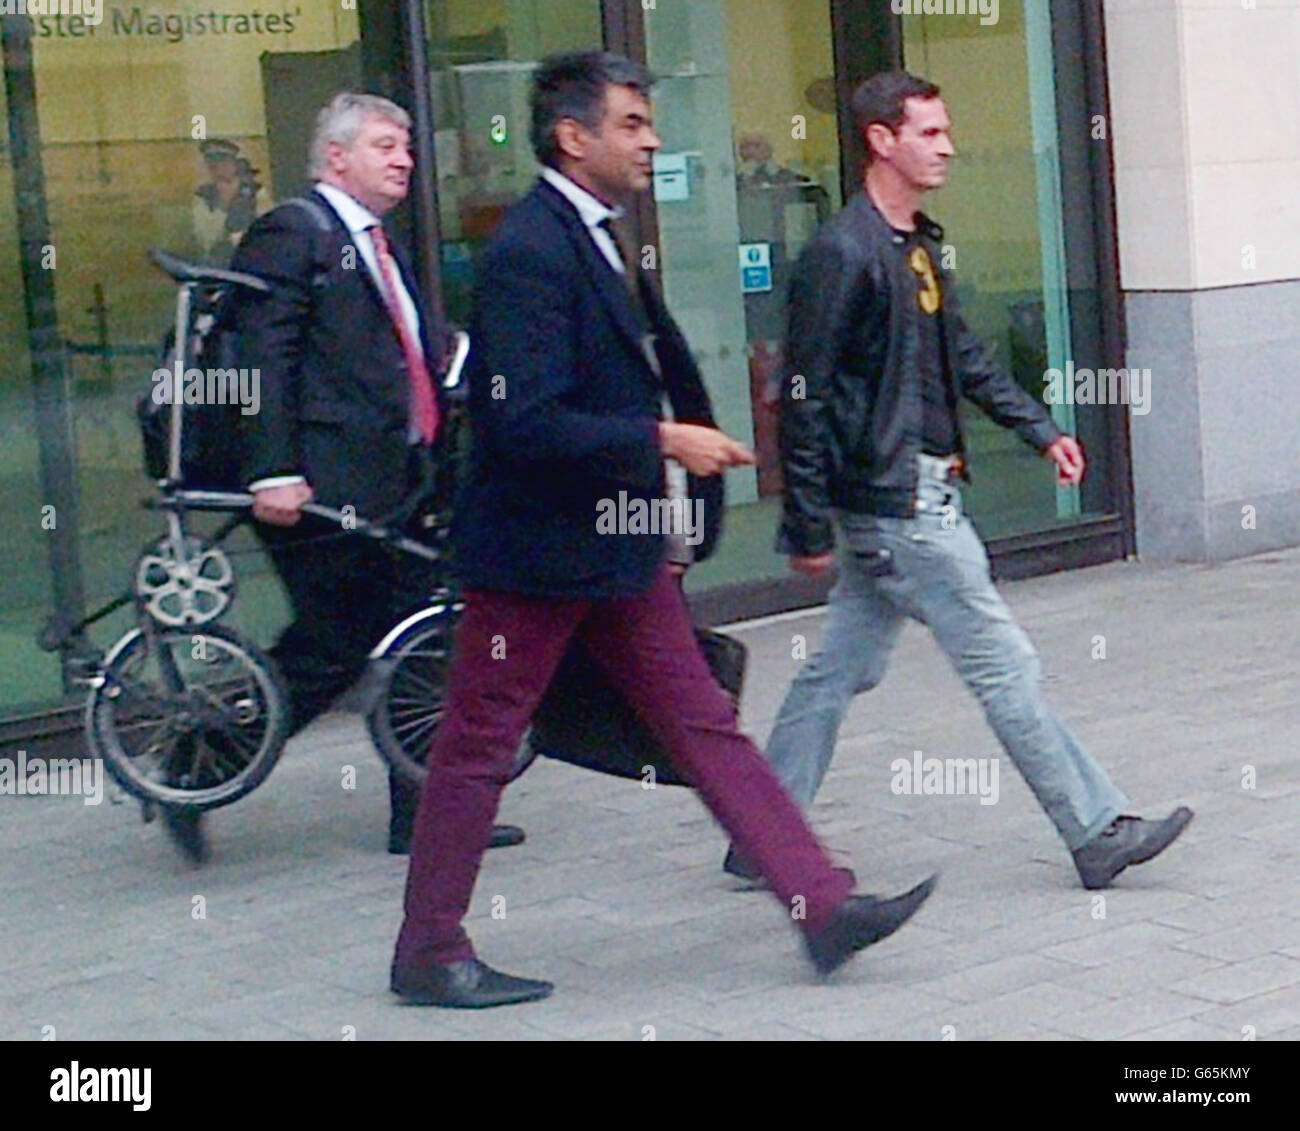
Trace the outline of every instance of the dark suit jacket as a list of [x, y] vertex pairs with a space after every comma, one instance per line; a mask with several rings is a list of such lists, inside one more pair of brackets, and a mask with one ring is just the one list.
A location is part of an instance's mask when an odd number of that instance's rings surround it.
[[[337, 507], [353, 504], [359, 517], [378, 516], [400, 505], [407, 487], [409, 408], [409, 383], [400, 341], [381, 294], [358, 248], [347, 253], [352, 237], [324, 197], [314, 191], [305, 195], [320, 204], [333, 223], [332, 233], [323, 232], [305, 208], [281, 206], [265, 214], [252, 225], [237, 249], [231, 268], [261, 276], [273, 284], [270, 295], [241, 294], [235, 316], [239, 365], [260, 370], [261, 412], [248, 418], [245, 440], [245, 482], [282, 474], [304, 473], [320, 502]], [[394, 249], [405, 284], [420, 312], [426, 359], [432, 359], [427, 320], [413, 276]]]
[[[598, 503], [626, 494], [628, 504], [664, 497], [664, 483], [657, 428], [665, 386], [678, 421], [712, 425], [713, 419], [702, 379], [679, 329], [649, 286], [643, 287], [664, 380], [661, 386], [641, 347], [641, 326], [623, 278], [605, 260], [573, 206], [549, 184], [542, 181], [512, 209], [478, 261], [471, 338], [469, 406], [472, 437], [470, 472], [458, 498], [454, 526], [457, 574], [466, 587], [527, 594], [598, 598], [640, 594], [648, 589], [665, 555], [665, 541], [659, 534], [602, 533], [597, 530]], [[706, 556], [717, 536], [722, 510], [722, 480], [713, 476], [694, 487], [705, 490], [708, 534], [696, 557]]]

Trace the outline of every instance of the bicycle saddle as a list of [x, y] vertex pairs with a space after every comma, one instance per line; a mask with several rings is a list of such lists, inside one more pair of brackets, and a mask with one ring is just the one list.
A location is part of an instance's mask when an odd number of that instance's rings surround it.
[[253, 275], [189, 263], [174, 255], [160, 249], [151, 249], [148, 254], [153, 263], [179, 283], [194, 283], [244, 287], [261, 292], [269, 292], [271, 288], [265, 281]]

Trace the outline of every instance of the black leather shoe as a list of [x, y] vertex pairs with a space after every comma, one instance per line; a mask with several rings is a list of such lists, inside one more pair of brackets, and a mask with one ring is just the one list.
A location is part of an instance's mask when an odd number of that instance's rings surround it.
[[[488, 846], [489, 849], [493, 848], [513, 846], [523, 843], [527, 837], [523, 829], [513, 825], [496, 825], [493, 830]], [[396, 855], [406, 855], [410, 853], [413, 830], [394, 830], [390, 828], [388, 844], [388, 853]]]
[[938, 878], [937, 873], [904, 894], [888, 900], [869, 895], [850, 896], [837, 910], [829, 923], [817, 936], [806, 938], [807, 951], [818, 972], [823, 975], [830, 974], [858, 951], [889, 936], [911, 918], [934, 890]]
[[495, 825], [488, 845], [489, 849], [494, 848], [514, 846], [521, 844], [526, 840], [526, 834], [522, 828], [511, 825]]
[[203, 863], [207, 857], [207, 846], [202, 827], [202, 811], [194, 808], [162, 805], [161, 814], [164, 827], [170, 838], [186, 858], [193, 863]]
[[485, 1008], [543, 999], [551, 994], [554, 985], [545, 981], [515, 977], [493, 969], [477, 959], [468, 959], [445, 965], [417, 966], [403, 969], [394, 964], [391, 974], [390, 988], [411, 1004], [470, 1009]]
[[758, 881], [762, 879], [761, 874], [757, 868], [732, 845], [730, 845], [723, 866], [724, 872], [737, 878], [748, 881]]
[[1128, 866], [1148, 861], [1166, 849], [1181, 834], [1193, 817], [1193, 811], [1186, 807], [1179, 807], [1165, 819], [1158, 821], [1147, 820], [1132, 816], [1120, 816], [1095, 838], [1072, 853], [1074, 862], [1084, 888], [1090, 890], [1104, 888]]

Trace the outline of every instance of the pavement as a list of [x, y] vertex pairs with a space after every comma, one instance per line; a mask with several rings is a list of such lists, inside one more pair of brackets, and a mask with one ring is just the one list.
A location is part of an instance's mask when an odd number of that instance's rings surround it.
[[[209, 818], [213, 862], [190, 868], [130, 801], [84, 807], [80, 798], [0, 797], [0, 1037], [76, 1039], [1057, 1039], [1292, 1040], [1300, 1038], [1300, 615], [1300, 549], [1215, 565], [1156, 568], [1125, 562], [1003, 586], [1007, 599], [1041, 651], [1047, 697], [1147, 816], [1188, 803], [1198, 815], [1180, 841], [1156, 861], [1128, 870], [1107, 893], [1081, 889], [1067, 853], [926, 631], [908, 626], [882, 687], [856, 699], [811, 819], [838, 859], [855, 867], [862, 890], [896, 891], [939, 869], [939, 890], [909, 925], [820, 984], [782, 907], [720, 873], [726, 840], [690, 791], [618, 780], [541, 759], [506, 793], [500, 818], [526, 827], [527, 844], [488, 853], [468, 924], [482, 958], [508, 971], [554, 980], [557, 992], [545, 1002], [475, 1013], [404, 1007], [387, 991], [387, 973], [400, 913], [406, 861], [386, 855], [386, 777], [357, 717], [330, 715], [297, 738], [259, 791]], [[814, 648], [825, 613], [813, 610], [732, 628], [751, 650], [742, 720], [764, 739], [797, 664], [800, 636]], [[924, 757], [1001, 759], [996, 804], [971, 795], [896, 794], [891, 761]]]

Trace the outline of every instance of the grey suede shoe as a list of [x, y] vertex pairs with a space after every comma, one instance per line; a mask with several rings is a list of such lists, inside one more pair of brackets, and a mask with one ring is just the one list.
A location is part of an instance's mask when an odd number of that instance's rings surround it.
[[1130, 816], [1120, 816], [1100, 834], [1073, 853], [1074, 862], [1084, 888], [1091, 890], [1105, 888], [1128, 866], [1145, 862], [1153, 858], [1173, 843], [1190, 822], [1194, 814], [1188, 807], [1179, 807], [1165, 819], [1156, 821]]

